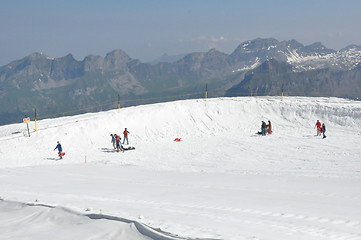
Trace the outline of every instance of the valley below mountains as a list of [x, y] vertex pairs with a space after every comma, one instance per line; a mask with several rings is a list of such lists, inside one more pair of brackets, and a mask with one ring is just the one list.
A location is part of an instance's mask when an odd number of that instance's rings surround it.
[[84, 112], [106, 110], [120, 106], [121, 107], [182, 99], [204, 97], [207, 88], [208, 97], [237, 96], [280, 96], [283, 92], [285, 96], [321, 96], [357, 99], [361, 98], [361, 46], [351, 45], [339, 50], [328, 49], [319, 42], [306, 46], [294, 40], [288, 41], [280, 41], [271, 38], [265, 39], [260, 38], [241, 43], [230, 55], [211, 48], [208, 52], [197, 52], [181, 55], [179, 59], [168, 62], [144, 63], [130, 57], [123, 50], [112, 50], [105, 57], [90, 55], [79, 61], [70, 54], [60, 58], [52, 58], [44, 54], [35, 53], [0, 67], [0, 125], [22, 121], [23, 116], [33, 117], [36, 109], [38, 119], [76, 114]]

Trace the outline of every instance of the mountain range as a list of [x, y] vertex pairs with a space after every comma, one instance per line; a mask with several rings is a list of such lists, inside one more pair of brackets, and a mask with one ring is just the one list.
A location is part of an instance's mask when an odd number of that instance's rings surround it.
[[271, 38], [263, 39], [259, 38], [241, 43], [230, 55], [214, 49], [204, 52], [195, 52], [173, 58], [166, 56], [153, 63], [144, 63], [130, 57], [122, 50], [112, 50], [105, 57], [90, 55], [79, 61], [70, 54], [60, 58], [51, 58], [45, 54], [35, 53], [1, 67], [0, 68], [0, 124], [4, 124], [21, 121], [24, 116], [33, 116], [35, 108], [40, 118], [63, 115], [77, 114], [83, 112], [104, 110], [117, 107], [118, 102], [121, 107], [187, 98], [202, 98], [207, 88], [209, 97], [234, 96], [281, 95], [282, 91], [286, 95], [311, 96], [330, 96], [357, 99], [361, 97], [361, 46], [350, 45], [338, 51], [327, 48], [318, 42], [306, 46], [294, 40], [281, 41]]

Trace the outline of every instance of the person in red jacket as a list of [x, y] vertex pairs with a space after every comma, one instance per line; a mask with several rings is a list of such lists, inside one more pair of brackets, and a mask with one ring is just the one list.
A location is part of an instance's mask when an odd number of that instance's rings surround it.
[[123, 132], [124, 139], [123, 140], [123, 144], [125, 144], [125, 139], [127, 141], [127, 145], [129, 145], [128, 138], [129, 131], [128, 131], [126, 127], [125, 130]]
[[321, 121], [320, 123], [318, 119], [315, 125], [315, 128], [317, 128], [317, 136], [320, 136], [322, 132], [321, 123]]
[[121, 151], [124, 152], [124, 149], [121, 143], [121, 139], [119, 135], [116, 134], [114, 135], [116, 140], [115, 139], [116, 143], [116, 150], [117, 152]]
[[272, 132], [272, 126], [271, 121], [268, 121], [267, 128], [267, 130], [268, 134], [272, 134], [273, 130]]

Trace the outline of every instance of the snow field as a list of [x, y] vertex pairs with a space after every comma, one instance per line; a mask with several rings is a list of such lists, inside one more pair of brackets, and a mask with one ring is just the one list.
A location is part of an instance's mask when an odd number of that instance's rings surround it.
[[[141, 106], [109, 111], [55, 119], [42, 120], [38, 122], [39, 131], [28, 137], [24, 137], [24, 123], [0, 126], [0, 196], [6, 200], [33, 203], [42, 203], [74, 210], [79, 213], [91, 213], [112, 215], [136, 221], [187, 238], [230, 239], [361, 239], [361, 189], [361, 149], [357, 144], [361, 138], [361, 103], [337, 98], [269, 97], [240, 97], [181, 101]], [[130, 132], [129, 141], [137, 150], [122, 153], [113, 153], [109, 133], [121, 134], [126, 126]], [[63, 228], [56, 228], [58, 221], [50, 209], [44, 215], [53, 224], [34, 232], [34, 239], [47, 239], [39, 233], [45, 230], [63, 232], [65, 236], [73, 236]], [[255, 134], [260, 128], [261, 120], [272, 122], [274, 134], [264, 137]], [[327, 126], [326, 139], [317, 138], [314, 126], [317, 118]], [[8, 233], [8, 239], [19, 239], [29, 231], [33, 231], [32, 220], [24, 222], [23, 231], [18, 231], [16, 236]], [[105, 231], [109, 239], [124, 239], [119, 232], [112, 227], [99, 227]], [[59, 139], [67, 155], [59, 162], [53, 149]], [[104, 235], [91, 238], [85, 234], [83, 239], [104, 239]], [[90, 227], [86, 224], [79, 228], [80, 233]], [[182, 142], [173, 142], [174, 138], [182, 138]], [[0, 208], [10, 211], [11, 207], [4, 206]], [[139, 235], [135, 228], [130, 234]], [[64, 220], [65, 224], [71, 224], [71, 220]], [[0, 231], [3, 224], [0, 216]], [[38, 221], [47, 221], [39, 217]]]

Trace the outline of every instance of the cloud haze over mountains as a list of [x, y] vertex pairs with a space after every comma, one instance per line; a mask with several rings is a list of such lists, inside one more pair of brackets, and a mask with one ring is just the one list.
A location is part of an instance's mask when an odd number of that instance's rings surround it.
[[82, 59], [88, 55], [101, 55], [113, 49], [122, 49], [135, 59], [139, 59], [143, 62], [149, 62], [164, 54], [175, 55], [193, 52], [205, 52], [213, 48], [229, 54], [235, 49], [238, 44], [249, 39], [273, 37], [277, 39], [295, 39], [308, 45], [319, 41], [329, 48], [339, 50], [350, 43], [360, 45], [361, 34], [358, 30], [361, 17], [358, 10], [361, 6], [361, 2], [357, 0], [286, 1], [282, 0], [266, 1], [213, 0], [179, 1], [158, 0], [150, 1], [145, 0], [123, 1], [102, 1], [96, 0], [85, 3], [79, 0], [49, 1], [34, 0], [30, 2], [22, 0], [14, 1], [4, 0], [0, 9], [0, 29], [2, 29], [0, 41], [0, 66], [35, 52], [44, 53], [57, 59], [70, 53], [78, 60]]

